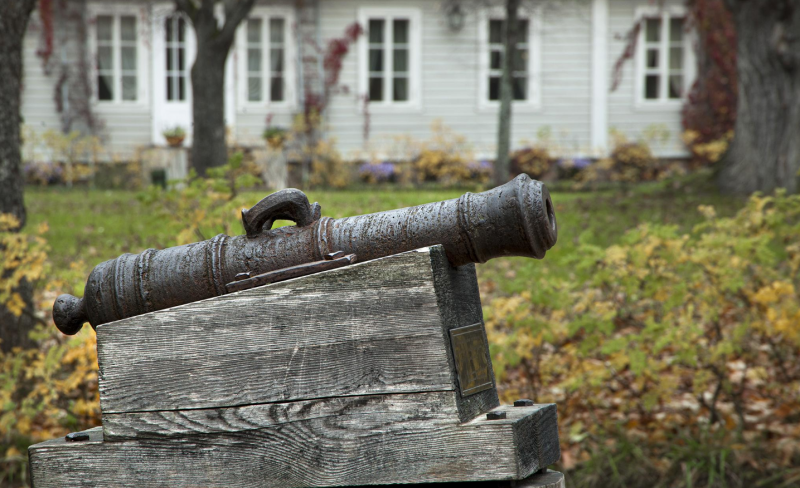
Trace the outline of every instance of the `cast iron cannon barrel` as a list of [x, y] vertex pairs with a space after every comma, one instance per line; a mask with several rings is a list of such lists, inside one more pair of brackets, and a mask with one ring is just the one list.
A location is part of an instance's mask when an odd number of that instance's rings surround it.
[[[483, 262], [501, 256], [523, 256], [541, 259], [557, 240], [557, 225], [553, 206], [547, 187], [524, 174], [505, 184], [485, 192], [464, 194], [459, 198], [406, 208], [339, 219], [320, 217], [320, 205], [311, 205], [302, 191], [289, 189], [271, 194], [251, 208], [241, 211], [246, 235], [232, 237], [221, 234], [209, 240], [160, 250], [149, 249], [139, 254], [125, 254], [98, 265], [89, 276], [82, 300], [70, 295], [60, 295], [54, 304], [53, 315], [57, 327], [65, 334], [76, 334], [87, 320], [93, 326], [145, 313], [225, 294], [226, 285], [235, 281], [244, 273], [254, 275], [324, 259], [326, 255], [338, 251], [356, 254], [360, 262], [436, 244], [442, 244], [452, 266]], [[297, 225], [271, 229], [277, 219], [293, 220]]]

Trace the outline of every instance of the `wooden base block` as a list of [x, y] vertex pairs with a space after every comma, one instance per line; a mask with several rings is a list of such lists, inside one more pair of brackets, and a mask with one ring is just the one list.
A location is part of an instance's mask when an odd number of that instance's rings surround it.
[[[555, 405], [536, 405], [528, 407], [502, 406], [492, 410], [505, 412], [506, 419], [490, 420], [484, 415], [462, 424], [432, 415], [389, 419], [383, 414], [376, 414], [372, 399], [361, 397], [330, 414], [320, 413], [307, 419], [281, 423], [248, 431], [149, 438], [112, 442], [104, 441], [101, 427], [86, 431], [91, 439], [81, 442], [68, 442], [61, 438], [29, 447], [32, 484], [35, 488], [71, 486], [208, 487], [313, 487], [522, 479], [559, 460]], [[390, 405], [397, 400], [388, 395], [382, 402]]]

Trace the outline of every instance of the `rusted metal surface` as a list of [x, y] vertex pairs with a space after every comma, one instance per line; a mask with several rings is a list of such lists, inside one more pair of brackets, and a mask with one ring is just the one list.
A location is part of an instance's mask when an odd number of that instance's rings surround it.
[[[360, 262], [432, 245], [442, 244], [452, 265], [457, 266], [504, 256], [523, 256], [541, 259], [557, 240], [557, 227], [553, 205], [546, 187], [523, 174], [508, 183], [483, 193], [467, 193], [459, 198], [407, 208], [340, 219], [321, 217], [319, 204], [311, 205], [303, 192], [293, 189], [284, 190], [270, 195], [242, 214], [246, 235], [230, 237], [221, 234], [209, 240], [161, 250], [149, 249], [139, 254], [126, 254], [98, 265], [89, 276], [82, 300], [67, 294], [60, 296], [54, 305], [53, 316], [57, 327], [66, 334], [75, 334], [87, 320], [93, 326], [228, 293], [226, 285], [237, 280], [237, 275], [244, 273], [254, 276], [315, 261], [323, 261], [328, 254], [339, 251], [357, 255]], [[294, 220], [298, 225], [271, 229], [272, 223], [278, 219]]]

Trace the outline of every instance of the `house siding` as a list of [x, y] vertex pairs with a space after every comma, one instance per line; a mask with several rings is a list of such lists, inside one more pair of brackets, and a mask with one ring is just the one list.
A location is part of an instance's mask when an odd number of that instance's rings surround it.
[[[494, 153], [497, 127], [497, 110], [479, 107], [478, 57], [481, 50], [478, 39], [478, 13], [468, 10], [463, 29], [455, 34], [448, 27], [440, 2], [416, 0], [402, 2], [390, 1], [341, 0], [322, 2], [322, 39], [329, 39], [341, 36], [348, 25], [357, 20], [359, 7], [391, 7], [400, 5], [420, 9], [422, 21], [421, 99], [420, 110], [370, 111], [368, 125], [369, 139], [364, 141], [365, 121], [363, 106], [357, 95], [358, 79], [358, 51], [353, 48], [344, 60], [340, 80], [349, 93], [335, 96], [329, 107], [329, 134], [336, 138], [344, 153], [356, 157], [365, 151], [384, 152], [391, 144], [391, 136], [408, 135], [416, 139], [430, 138], [431, 123], [438, 118], [448, 127], [467, 138], [478, 155], [491, 157]], [[515, 146], [534, 140], [541, 130], [549, 129], [553, 140], [564, 152], [575, 153], [588, 150], [590, 141], [590, 35], [591, 10], [588, 4], [576, 1], [545, 9], [542, 13], [541, 57], [541, 107], [537, 110], [519, 109], [513, 114], [512, 141]]]
[[[630, 140], [643, 140], [649, 143], [654, 153], [661, 157], [687, 157], [688, 152], [681, 140], [682, 127], [681, 118], [681, 106], [655, 107], [636, 106], [636, 96], [635, 59], [625, 61], [622, 69], [620, 82], [617, 88], [608, 95], [608, 109], [609, 127], [611, 131], [618, 131], [623, 134]], [[627, 44], [626, 35], [634, 25], [636, 9], [649, 3], [639, 0], [610, 0], [609, 5], [609, 15], [608, 64], [610, 71], [609, 75], [612, 79], [614, 66], [624, 51]], [[657, 127], [666, 129], [669, 135], [666, 141], [647, 140], [647, 132]], [[681, 6], [685, 3], [681, 0], [664, 0], [664, 7]]]
[[[488, 108], [479, 102], [479, 58], [483, 50], [479, 38], [479, 14], [476, 7], [467, 7], [464, 27], [458, 32], [450, 31], [441, 3], [423, 0], [319, 0], [321, 49], [331, 39], [343, 36], [346, 27], [358, 20], [359, 8], [417, 8], [421, 14], [421, 88], [418, 108], [393, 111], [385, 108], [370, 109], [366, 117], [358, 86], [359, 49], [354, 44], [344, 59], [339, 83], [345, 89], [331, 97], [325, 125], [327, 135], [337, 140], [337, 146], [348, 159], [390, 154], [396, 135], [423, 141], [431, 137], [431, 125], [436, 119], [455, 132], [464, 136], [478, 157], [494, 157], [498, 116], [496, 108]], [[543, 133], [548, 133], [550, 143], [561, 156], [598, 155], [591, 146], [592, 84], [592, 0], [575, 0], [564, 2], [546, 2], [540, 13], [540, 104], [536, 107], [514, 105], [511, 144], [516, 147], [532, 143]], [[670, 138], [664, 143], [650, 142], [658, 156], [686, 156], [681, 137], [680, 107], [644, 107], [636, 105], [635, 61], [624, 63], [620, 85], [607, 95], [607, 126], [626, 135], [630, 140], [643, 139], [648, 130], [657, 126], [667, 129]], [[37, 132], [61, 129], [61, 119], [53, 99], [58, 70], [46, 74], [36, 52], [40, 46], [41, 22], [37, 13], [33, 15], [26, 35], [24, 46], [24, 87], [22, 95], [24, 123]], [[142, 105], [132, 106], [93, 104], [101, 126], [99, 133], [109, 151], [107, 159], [131, 158], [138, 148], [151, 146], [153, 126], [152, 98]], [[270, 117], [272, 125], [290, 127], [300, 101], [299, 54], [290, 61], [295, 64], [297, 105], [292, 109], [242, 104], [238, 93], [230, 132], [234, 141], [246, 145], [263, 145], [261, 135]], [[650, 4], [645, 0], [608, 0], [607, 63], [609, 86], [613, 77], [613, 67], [626, 46], [625, 35], [634, 24], [636, 8]], [[50, 63], [60, 62], [62, 49], [69, 63], [78, 59], [78, 39], [74, 36], [60, 43], [58, 30], [66, 27], [57, 20], [56, 50]], [[116, 0], [107, 4], [139, 5], [146, 12], [152, 12], [152, 1]], [[235, 47], [231, 51], [234, 79], [240, 77], [240, 54]], [[294, 8], [293, 0], [259, 1], [258, 5]], [[292, 31], [298, 54], [301, 48], [297, 31], [303, 12], [296, 12]], [[149, 97], [153, 96], [152, 70], [142, 82], [150, 84]], [[151, 58], [149, 39], [141, 55]], [[666, 0], [667, 5], [681, 5], [683, 0]], [[69, 3], [81, 8], [85, 0], [73, 0]], [[313, 22], [302, 27], [313, 30]], [[148, 28], [141, 34], [151, 35]], [[523, 16], [531, 12], [523, 8]]]

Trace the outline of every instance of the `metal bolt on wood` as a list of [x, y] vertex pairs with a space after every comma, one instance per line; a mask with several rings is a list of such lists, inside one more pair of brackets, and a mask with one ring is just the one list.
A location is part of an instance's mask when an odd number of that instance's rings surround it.
[[527, 399], [519, 399], [514, 401], [513, 405], [515, 406], [513, 407], [526, 407], [533, 406], [534, 404], [533, 400]]
[[493, 412], [488, 412], [486, 415], [487, 420], [497, 420], [506, 419], [508, 414], [504, 411], [491, 411]]

